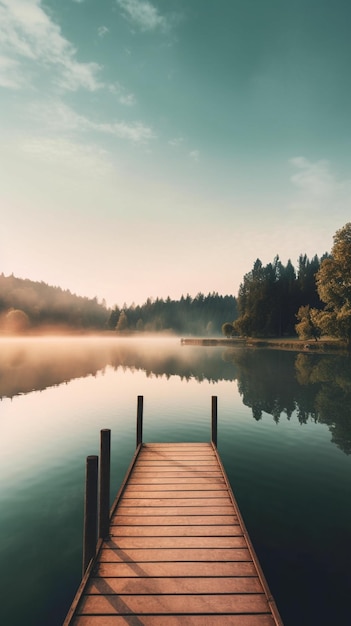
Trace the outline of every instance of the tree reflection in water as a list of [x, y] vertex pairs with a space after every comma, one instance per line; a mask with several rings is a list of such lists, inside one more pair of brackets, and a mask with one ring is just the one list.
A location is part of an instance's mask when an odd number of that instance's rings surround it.
[[271, 415], [277, 424], [284, 414], [289, 420], [295, 412], [300, 423], [304, 424], [311, 420], [328, 425], [333, 441], [345, 454], [351, 454], [351, 362], [348, 356], [290, 352], [281, 350], [255, 349], [224, 349], [219, 347], [181, 346], [179, 339], [124, 339], [93, 337], [87, 338], [67, 338], [1, 340], [0, 361], [0, 398], [13, 396], [58, 385], [79, 377], [92, 376], [108, 367], [145, 371], [147, 376], [165, 377], [178, 376], [183, 380], [236, 381], [244, 405], [250, 407], [254, 418], [259, 421], [265, 413]]
[[289, 420], [295, 410], [300, 423], [303, 424], [310, 420], [328, 425], [334, 443], [346, 454], [351, 454], [351, 362], [349, 356], [326, 355], [289, 352], [259, 349], [253, 350], [230, 351], [230, 358], [237, 367], [238, 388], [245, 405], [251, 408], [253, 417], [259, 421], [264, 412], [273, 416], [274, 421], [278, 423], [283, 413]]

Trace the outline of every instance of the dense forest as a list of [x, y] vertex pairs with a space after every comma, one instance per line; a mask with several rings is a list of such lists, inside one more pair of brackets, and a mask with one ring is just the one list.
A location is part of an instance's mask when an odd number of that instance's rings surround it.
[[54, 328], [85, 331], [109, 330], [122, 334], [149, 332], [166, 332], [182, 335], [213, 336], [223, 334], [228, 337], [238, 335], [246, 337], [277, 337], [298, 335], [302, 339], [318, 338], [325, 335], [341, 338], [351, 349], [351, 222], [336, 232], [331, 253], [326, 253], [320, 258], [316, 255], [310, 260], [305, 253], [300, 255], [296, 271], [290, 260], [284, 265], [278, 256], [265, 266], [257, 258], [251, 271], [244, 275], [237, 297], [230, 295], [223, 296], [215, 292], [205, 295], [199, 292], [194, 299], [189, 295], [178, 300], [157, 298], [153, 300], [149, 298], [144, 304], [119, 307], [108, 309], [105, 302], [75, 295], [69, 291], [40, 282], [0, 274], [0, 332], [5, 333], [35, 332], [40, 329], [44, 331]]
[[74, 329], [99, 329], [106, 328], [109, 313], [104, 302], [99, 304], [96, 298], [91, 299], [73, 294], [68, 290], [64, 290], [59, 287], [50, 286], [43, 282], [36, 282], [26, 279], [17, 278], [12, 275], [7, 277], [0, 273], [0, 328], [6, 332], [21, 332], [42, 327], [46, 328], [51, 326]]
[[217, 293], [205, 295], [200, 293], [194, 298], [182, 296], [180, 300], [173, 300], [169, 298], [165, 300], [157, 298], [154, 302], [150, 299], [140, 307], [134, 305], [120, 309], [116, 307], [112, 310], [108, 324], [110, 329], [115, 329], [119, 332], [132, 331], [143, 331], [152, 332], [169, 331], [179, 334], [214, 336], [221, 334], [223, 319], [235, 319], [237, 315], [236, 298], [232, 296], [222, 296]]
[[235, 319], [237, 315], [235, 296], [221, 296], [216, 293], [205, 295], [199, 293], [194, 299], [188, 295], [177, 301], [169, 298], [152, 300], [148, 299], [145, 304], [119, 307], [108, 309], [104, 301], [100, 304], [96, 298], [91, 299], [73, 294], [68, 290], [29, 280], [0, 274], [0, 331], [4, 333], [20, 333], [54, 329], [81, 331], [111, 330], [119, 333], [168, 331], [177, 334], [220, 335], [223, 318]]
[[299, 256], [297, 273], [289, 259], [285, 267], [278, 256], [270, 263], [264, 267], [259, 259], [255, 261], [253, 269], [245, 275], [239, 289], [237, 304], [239, 316], [231, 322], [224, 322], [222, 329], [225, 335], [230, 336], [237, 334], [241, 336], [262, 337], [292, 335], [296, 332], [302, 340], [314, 338], [317, 342], [319, 337], [327, 335], [341, 339], [351, 348], [351, 221], [334, 234], [334, 244], [330, 254], [325, 253], [320, 259], [316, 255], [310, 261], [305, 254]]
[[261, 337], [272, 337], [291, 336], [295, 334], [296, 316], [301, 306], [306, 305], [320, 309], [324, 306], [318, 293], [315, 277], [325, 256], [320, 260], [316, 254], [311, 260], [301, 254], [298, 260], [298, 267], [297, 272], [290, 260], [284, 266], [277, 255], [272, 263], [263, 266], [260, 258], [256, 260], [251, 271], [246, 273], [240, 286], [237, 300], [238, 318], [224, 325], [223, 332], [227, 335], [237, 334], [242, 336]]

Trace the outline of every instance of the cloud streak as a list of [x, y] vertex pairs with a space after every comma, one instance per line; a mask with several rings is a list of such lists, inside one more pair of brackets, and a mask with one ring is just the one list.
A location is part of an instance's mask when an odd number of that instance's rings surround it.
[[85, 173], [89, 172], [89, 176], [95, 177], [108, 174], [112, 171], [112, 167], [106, 157], [106, 153], [95, 145], [85, 145], [62, 138], [30, 137], [21, 144], [20, 148], [23, 153], [39, 159], [47, 164], [55, 162], [55, 166], [59, 165], [62, 169], [68, 169], [77, 172]]
[[104, 37], [108, 32], [109, 34], [109, 30], [106, 26], [102, 25], [103, 26], [98, 27], [98, 33], [99, 37]]
[[303, 157], [294, 157], [290, 162], [298, 171], [292, 175], [291, 180], [295, 186], [312, 197], [319, 198], [325, 198], [331, 195], [336, 185], [336, 181], [330, 171], [330, 162], [323, 160], [321, 160], [314, 163]]
[[[40, 64], [41, 68], [54, 67], [56, 71], [52, 80], [63, 89], [71, 91], [83, 88], [93, 92], [105, 86], [97, 77], [102, 68], [99, 64], [93, 62], [83, 63], [76, 60], [77, 50], [62, 34], [59, 26], [53, 22], [40, 5], [40, 0], [0, 0], [0, 53], [17, 65], [17, 79], [12, 82], [7, 78], [7, 86], [18, 88], [24, 84], [24, 77], [29, 63], [34, 76], [33, 64]], [[22, 76], [19, 75], [19, 67], [21, 63]]]
[[166, 30], [168, 26], [168, 22], [148, 0], [116, 0], [118, 5], [122, 11], [122, 15], [137, 28], [142, 31], [153, 31], [157, 29]]
[[51, 100], [45, 104], [41, 103], [32, 104], [28, 109], [31, 118], [42, 125], [46, 127], [49, 132], [54, 132], [59, 133], [64, 132], [68, 133], [73, 132], [83, 133], [89, 131], [115, 136], [120, 139], [127, 140], [137, 143], [144, 143], [156, 137], [151, 127], [147, 126], [140, 121], [128, 122], [121, 120], [110, 122], [97, 122], [77, 113], [71, 108], [59, 100]]
[[21, 88], [27, 85], [27, 80], [22, 74], [20, 68], [20, 63], [14, 59], [4, 56], [0, 56], [0, 87], [16, 90]]
[[344, 211], [349, 210], [351, 199], [351, 179], [340, 180], [333, 174], [330, 162], [326, 160], [321, 160], [313, 162], [302, 156], [291, 158], [290, 163], [294, 168], [295, 172], [291, 177], [291, 181], [298, 191], [298, 198], [292, 203], [291, 207], [296, 210], [310, 210], [314, 212], [339, 210]]
[[189, 153], [189, 157], [192, 161], [197, 162], [198, 162], [200, 157], [200, 153], [199, 150], [195, 149], [197, 150], [193, 150]]

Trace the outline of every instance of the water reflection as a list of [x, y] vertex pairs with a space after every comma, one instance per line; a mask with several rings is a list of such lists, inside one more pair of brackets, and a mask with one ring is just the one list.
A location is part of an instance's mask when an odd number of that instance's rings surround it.
[[[209, 395], [213, 393], [219, 396], [219, 451], [264, 571], [287, 626], [299, 624], [349, 624], [350, 569], [347, 549], [351, 524], [350, 459], [350, 362], [344, 357], [251, 349], [234, 351], [221, 347], [181, 346], [180, 340], [125, 340], [90, 337], [82, 339], [56, 339], [0, 340], [1, 445], [0, 508], [0, 560], [7, 564], [0, 582], [3, 592], [0, 623], [15, 626], [60, 626], [80, 581], [84, 474], [84, 457], [98, 452], [98, 429], [107, 427], [112, 429], [111, 499], [119, 489], [135, 448], [135, 409], [137, 393], [145, 394], [145, 441], [209, 441]], [[53, 536], [58, 550], [47, 550]], [[43, 394], [28, 392], [48, 388]], [[17, 600], [20, 586], [22, 603]]]
[[323, 355], [262, 350], [228, 351], [227, 357], [237, 366], [238, 389], [245, 405], [251, 408], [253, 417], [257, 420], [262, 419], [263, 412], [271, 415], [277, 424], [284, 413], [289, 420], [295, 410], [300, 423], [304, 424], [310, 420], [328, 425], [334, 443], [346, 454], [351, 454], [351, 362], [348, 356]]
[[175, 375], [187, 380], [194, 378], [199, 381], [204, 380], [215, 381], [236, 379], [235, 364], [223, 360], [222, 351], [209, 348], [181, 348], [179, 339], [151, 339], [145, 340], [90, 337], [88, 338], [49, 338], [7, 339], [0, 341], [0, 398], [10, 397], [36, 390], [42, 390], [78, 378], [94, 375], [108, 366], [125, 369], [145, 371], [147, 375], [164, 376], [168, 377]]
[[119, 369], [145, 372], [147, 376], [165, 377], [178, 376], [181, 380], [236, 381], [244, 405], [250, 407], [255, 420], [260, 420], [264, 413], [271, 415], [277, 424], [284, 414], [288, 420], [296, 412], [300, 424], [312, 421], [326, 424], [331, 432], [332, 440], [344, 453], [351, 454], [351, 364], [348, 356], [311, 354], [266, 350], [223, 349], [219, 347], [181, 346], [178, 339], [124, 339], [91, 337], [86, 338], [55, 338], [3, 339], [0, 343], [0, 398], [9, 397], [62, 384], [71, 380], [97, 374], [108, 366]]

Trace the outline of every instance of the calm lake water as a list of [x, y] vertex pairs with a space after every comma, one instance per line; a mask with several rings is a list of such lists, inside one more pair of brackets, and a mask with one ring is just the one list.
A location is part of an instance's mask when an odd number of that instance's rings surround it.
[[144, 395], [144, 441], [209, 441], [210, 432], [211, 395], [218, 395], [218, 448], [260, 562], [286, 626], [345, 626], [350, 624], [351, 554], [351, 362], [349, 357], [262, 350], [180, 346], [180, 339], [157, 339], [133, 340], [108, 338], [40, 339], [0, 339], [0, 563], [0, 623], [9, 626], [58, 626], [62, 623], [81, 579], [83, 504], [85, 457], [90, 454], [98, 454], [100, 428], [112, 429], [112, 463], [111, 500], [117, 491], [134, 453], [137, 395]]

